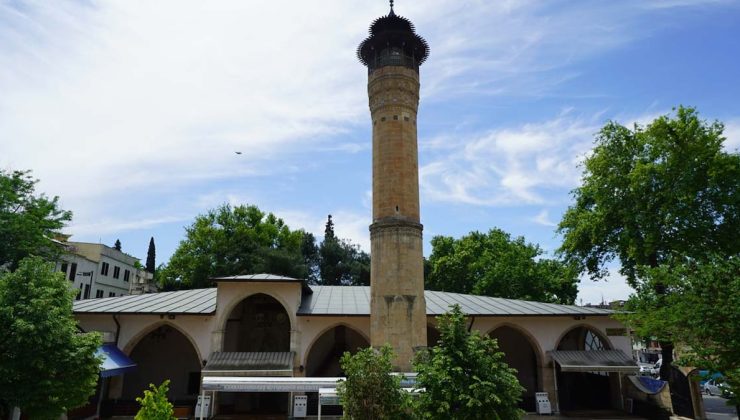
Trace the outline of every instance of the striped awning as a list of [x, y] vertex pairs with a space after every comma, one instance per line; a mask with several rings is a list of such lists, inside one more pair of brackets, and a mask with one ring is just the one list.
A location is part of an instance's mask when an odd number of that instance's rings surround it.
[[212, 375], [256, 376], [293, 376], [293, 366], [294, 352], [213, 352], [208, 359], [206, 365], [203, 370], [204, 375]]
[[621, 350], [599, 350], [581, 351], [561, 350], [548, 352], [554, 362], [558, 364], [563, 372], [606, 372], [639, 373], [639, 368], [636, 363]]

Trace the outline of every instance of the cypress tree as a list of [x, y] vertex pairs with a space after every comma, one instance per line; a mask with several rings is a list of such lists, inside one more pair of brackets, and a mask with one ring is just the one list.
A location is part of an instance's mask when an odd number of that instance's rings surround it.
[[155, 264], [156, 254], [155, 245], [153, 237], [151, 237], [148, 248], [145, 269], [149, 272], [153, 274], [156, 268]]

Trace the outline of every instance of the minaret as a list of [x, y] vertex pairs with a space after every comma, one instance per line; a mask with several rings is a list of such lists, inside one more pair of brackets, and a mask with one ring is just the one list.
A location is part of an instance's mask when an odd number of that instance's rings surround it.
[[426, 346], [426, 314], [423, 278], [422, 227], [420, 223], [417, 136], [417, 113], [419, 98], [419, 67], [430, 53], [426, 41], [415, 33], [413, 24], [408, 20], [395, 14], [392, 0], [390, 13], [374, 21], [370, 28], [370, 36], [359, 45], [357, 52], [359, 60], [368, 68], [368, 92], [373, 134], [373, 221], [370, 226], [371, 240], [371, 345], [376, 348], [388, 343], [393, 347], [397, 357], [393, 367], [400, 371], [411, 372], [411, 362], [415, 350]]

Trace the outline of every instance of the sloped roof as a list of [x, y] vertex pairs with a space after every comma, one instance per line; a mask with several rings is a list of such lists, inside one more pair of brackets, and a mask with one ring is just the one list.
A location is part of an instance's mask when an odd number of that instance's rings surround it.
[[87, 299], [74, 302], [73, 313], [107, 313], [130, 314], [213, 314], [216, 310], [216, 288], [176, 291], [114, 297], [109, 298]]
[[294, 278], [270, 274], [250, 274], [248, 275], [240, 275], [228, 276], [212, 278], [211, 280], [217, 281], [246, 282], [302, 282], [303, 280]]
[[215, 371], [252, 371], [275, 370], [287, 370], [292, 372], [293, 366], [294, 352], [213, 352], [208, 359], [206, 366], [203, 369], [204, 373]]
[[[612, 310], [510, 299], [432, 291], [425, 291], [426, 307], [427, 315], [434, 316], [444, 314], [451, 305], [458, 304], [465, 314], [478, 316], [605, 316], [614, 313]], [[216, 309], [216, 288], [211, 288], [107, 298], [81, 300], [74, 303], [74, 313], [185, 314], [213, 314]], [[302, 316], [370, 316], [370, 286], [309, 286], [313, 293], [304, 295], [297, 315]]]
[[591, 350], [585, 351], [559, 350], [547, 352], [555, 362], [559, 364], [563, 372], [591, 372], [595, 371], [604, 372], [615, 372], [636, 373], [640, 370], [635, 361], [628, 356], [621, 350]]

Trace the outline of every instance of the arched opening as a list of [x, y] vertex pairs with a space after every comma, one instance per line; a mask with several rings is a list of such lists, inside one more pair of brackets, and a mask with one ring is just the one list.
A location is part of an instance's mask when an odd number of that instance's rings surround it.
[[[260, 293], [249, 296], [243, 300], [233, 308], [226, 321], [224, 331], [223, 352], [291, 352], [290, 345], [291, 319], [284, 306], [276, 299], [269, 295]], [[223, 392], [218, 394], [218, 413], [227, 415], [231, 414], [248, 415], [288, 415], [289, 393], [275, 393], [271, 392], [255, 393], [249, 392], [245, 393]]]
[[525, 390], [522, 395], [522, 400], [521, 407], [527, 411], [535, 411], [535, 394], [541, 387], [538, 365], [538, 352], [524, 333], [510, 326], [502, 326], [492, 331], [489, 336], [497, 340], [499, 348], [505, 355], [505, 362], [512, 368], [517, 369], [517, 378], [522, 386]]
[[427, 325], [427, 345], [428, 347], [432, 347], [437, 345], [439, 340], [440, 340], [440, 333], [435, 327], [431, 325]]
[[[558, 392], [560, 411], [574, 411], [601, 410], [619, 408], [619, 381], [617, 373], [595, 372], [562, 372], [558, 366], [557, 372]], [[583, 351], [608, 350], [612, 348], [609, 342], [598, 332], [586, 326], [579, 326], [572, 329], [562, 336], [556, 350]]]
[[[368, 340], [357, 331], [344, 325], [338, 325], [327, 330], [318, 337], [311, 346], [306, 358], [305, 372], [307, 377], [339, 377], [344, 375], [340, 365], [340, 359], [345, 352], [355, 353], [359, 350], [370, 346]], [[308, 415], [316, 415], [318, 411], [318, 393], [308, 393]], [[322, 415], [342, 415], [341, 407], [333, 406], [326, 406], [322, 408]]]
[[135, 398], [143, 395], [143, 391], [149, 389], [149, 384], [159, 385], [165, 380], [170, 379], [169, 398], [176, 406], [194, 407], [200, 386], [201, 363], [196, 350], [189, 339], [177, 329], [169, 325], [162, 325], [147, 334], [136, 343], [129, 356], [137, 365], [136, 369], [124, 375], [121, 400], [129, 402], [136, 408]]

